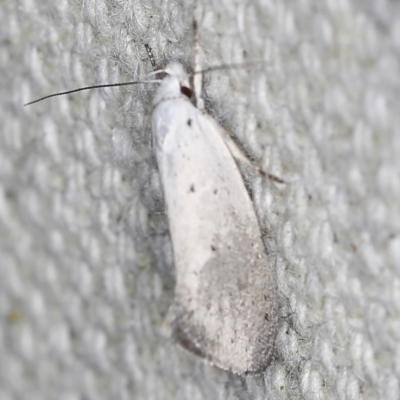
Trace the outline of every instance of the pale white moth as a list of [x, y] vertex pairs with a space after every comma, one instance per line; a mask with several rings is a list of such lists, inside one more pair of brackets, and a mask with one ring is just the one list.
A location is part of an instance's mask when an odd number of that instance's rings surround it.
[[195, 50], [194, 101], [188, 77], [180, 63], [170, 63], [162, 70], [166, 75], [161, 81], [155, 96], [152, 123], [156, 149], [156, 156], [162, 184], [174, 256], [176, 281], [174, 301], [167, 314], [164, 325], [168, 327], [174, 340], [188, 351], [203, 358], [212, 364], [240, 375], [263, 372], [271, 363], [277, 327], [276, 287], [272, 267], [266, 255], [255, 210], [235, 160], [249, 162], [224, 129], [204, 111], [201, 96], [201, 75], [199, 67], [199, 52]]

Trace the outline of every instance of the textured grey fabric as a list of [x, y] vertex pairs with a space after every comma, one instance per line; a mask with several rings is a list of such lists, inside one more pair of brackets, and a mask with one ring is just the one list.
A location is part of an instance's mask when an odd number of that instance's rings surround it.
[[178, 348], [162, 335], [160, 326], [173, 295], [172, 261], [157, 172], [151, 149], [150, 122], [154, 87], [142, 86], [85, 92], [23, 108], [21, 104], [46, 94], [91, 84], [139, 79], [152, 70], [143, 45], [149, 43], [159, 64], [178, 59], [190, 68], [193, 48], [191, 25], [195, 7], [193, 2], [137, 0], [17, 0], [0, 4], [1, 132], [0, 141], [0, 317], [0, 399], [332, 399], [398, 399], [400, 388], [400, 125], [398, 108], [400, 88], [400, 5], [393, 1], [320, 0], [288, 1], [198, 1], [198, 16], [204, 66], [264, 59], [263, 66], [215, 72], [206, 76], [207, 105], [211, 113], [236, 136], [250, 155], [266, 169], [287, 181], [283, 186], [254, 176], [249, 181], [271, 263], [276, 270], [281, 316], [275, 360], [264, 376], [241, 378], [212, 367]]

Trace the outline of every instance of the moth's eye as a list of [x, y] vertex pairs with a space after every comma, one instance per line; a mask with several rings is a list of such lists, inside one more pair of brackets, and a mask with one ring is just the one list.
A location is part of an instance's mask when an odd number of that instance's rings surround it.
[[192, 90], [190, 88], [183, 86], [181, 86], [181, 93], [190, 99], [192, 95]]

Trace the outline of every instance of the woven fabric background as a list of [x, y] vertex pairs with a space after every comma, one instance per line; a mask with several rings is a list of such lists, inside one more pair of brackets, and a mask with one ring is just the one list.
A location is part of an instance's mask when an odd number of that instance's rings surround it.
[[[0, 243], [0, 399], [12, 399], [324, 399], [399, 399], [400, 387], [400, 6], [397, 1], [317, 0], [260, 0], [256, 1], [200, 0], [193, 2], [181, 0], [16, 0], [0, 2]], [[263, 65], [208, 73], [205, 82], [207, 108], [265, 169], [287, 181], [282, 185], [255, 176], [248, 179], [279, 289], [280, 323], [273, 363], [263, 376], [239, 377], [209, 365], [177, 348], [161, 331], [162, 320], [173, 298], [173, 264], [158, 175], [151, 146], [152, 85], [90, 91], [50, 100], [25, 108], [21, 104], [44, 95], [91, 84], [136, 80], [153, 71], [143, 44], [148, 43], [161, 67], [169, 60], [179, 60], [190, 69], [193, 54], [192, 19], [195, 14], [199, 24], [204, 67], [263, 60]]]

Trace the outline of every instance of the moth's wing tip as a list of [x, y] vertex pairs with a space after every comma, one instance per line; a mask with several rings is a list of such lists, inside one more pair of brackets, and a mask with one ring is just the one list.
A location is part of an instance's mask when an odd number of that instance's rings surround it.
[[249, 362], [249, 360], [240, 360], [236, 359], [234, 360], [224, 357], [221, 359], [215, 356], [214, 352], [209, 352], [206, 348], [196, 343], [191, 336], [186, 334], [176, 326], [172, 326], [172, 335], [175, 342], [187, 352], [199, 357], [213, 366], [218, 368], [240, 376], [255, 375], [260, 375], [264, 373], [270, 365], [272, 361], [272, 354], [268, 355], [265, 360], [255, 359]]
[[179, 344], [182, 348], [191, 353], [197, 356], [206, 360], [211, 363], [213, 363], [211, 358], [204, 349], [202, 345], [196, 344], [196, 341], [194, 339], [195, 335], [188, 335], [186, 329], [180, 329], [183, 327], [174, 325], [172, 335], [175, 342]]

